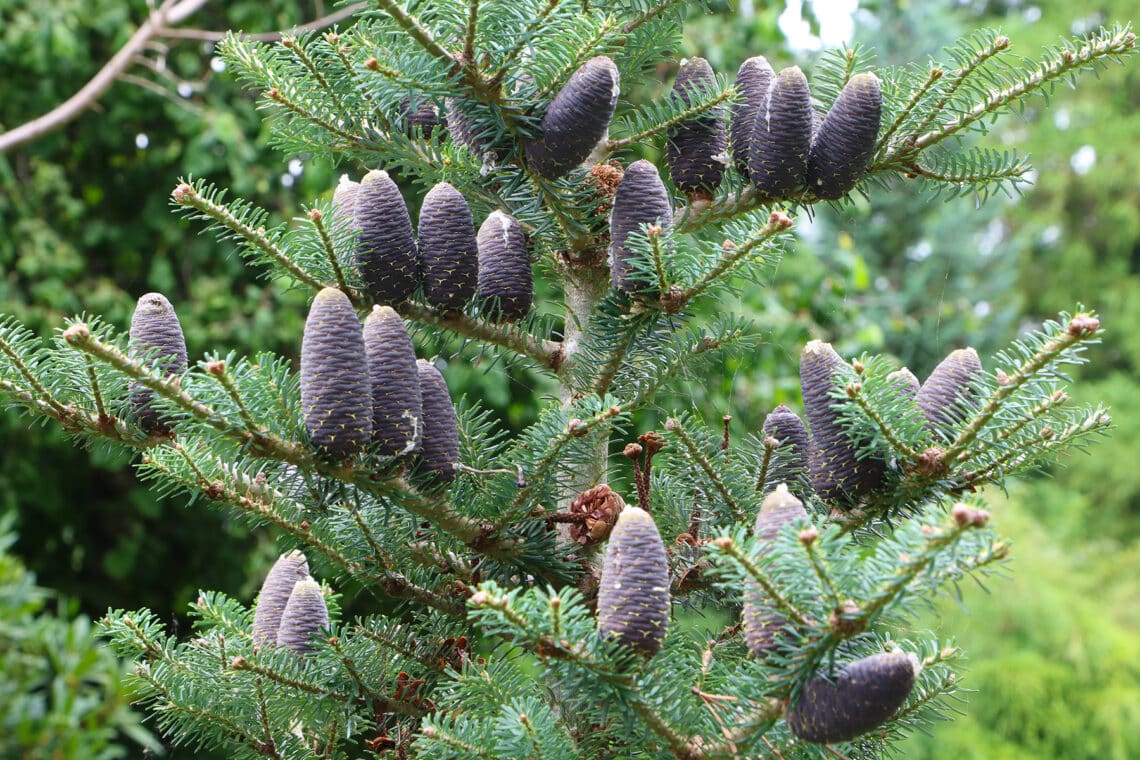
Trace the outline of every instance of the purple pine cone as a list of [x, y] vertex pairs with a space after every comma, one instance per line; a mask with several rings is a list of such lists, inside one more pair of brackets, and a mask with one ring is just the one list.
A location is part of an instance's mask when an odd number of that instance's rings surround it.
[[880, 125], [882, 100], [879, 78], [871, 73], [861, 73], [853, 76], [847, 83], [827, 114], [814, 137], [808, 159], [808, 188], [819, 198], [834, 200], [846, 195], [864, 174], [874, 149]]
[[421, 267], [411, 223], [405, 202], [395, 183], [385, 171], [370, 171], [362, 180], [356, 194], [355, 221], [360, 230], [357, 242], [357, 264], [368, 296], [374, 303], [397, 304], [406, 300], [414, 293], [421, 276]]
[[430, 305], [444, 311], [459, 311], [475, 296], [478, 276], [478, 246], [471, 213], [465, 198], [451, 185], [444, 182], [436, 185], [426, 194], [421, 208], [419, 222], [419, 246], [423, 268], [425, 298]]
[[481, 226], [477, 235], [478, 255], [478, 274], [477, 295], [484, 304], [484, 309], [495, 322], [512, 322], [524, 318], [531, 309], [533, 298], [533, 275], [526, 236], [516, 219], [497, 209], [489, 215]]
[[749, 179], [748, 161], [753, 132], [756, 127], [756, 115], [764, 107], [770, 85], [775, 76], [775, 71], [764, 56], [756, 56], [746, 60], [739, 68], [734, 84], [737, 94], [737, 99], [733, 105], [730, 114], [730, 140], [729, 145], [736, 169], [745, 179]]
[[639, 278], [634, 277], [634, 254], [626, 243], [631, 234], [641, 234], [641, 224], [655, 224], [664, 228], [672, 225], [672, 202], [656, 167], [645, 159], [634, 162], [626, 169], [616, 192], [610, 217], [611, 239], [610, 251], [611, 265], [611, 281], [614, 288], [629, 294], [643, 294], [652, 297], [658, 289]]
[[[691, 196], [710, 198], [722, 181], [726, 162], [727, 139], [722, 109], [718, 107], [709, 110], [694, 118], [686, 121], [668, 131], [666, 145], [666, 159], [672, 180], [679, 190]], [[695, 57], [684, 62], [675, 80], [673, 91], [687, 106], [691, 104], [693, 93], [716, 86], [716, 76], [705, 58]]]
[[[152, 369], [168, 376], [181, 374], [187, 369], [188, 359], [184, 336], [177, 316], [171, 303], [161, 293], [151, 292], [140, 297], [132, 316], [129, 334], [131, 356], [138, 358], [147, 357]], [[130, 384], [130, 405], [132, 414], [144, 431], [150, 435], [169, 435], [171, 419], [154, 408], [154, 391], [132, 380]]]
[[650, 658], [659, 651], [664, 641], [671, 611], [669, 564], [663, 543], [657, 528], [649, 513], [637, 507], [627, 506], [620, 514], [609, 538], [602, 571], [597, 603], [599, 632], [611, 636]]
[[[760, 658], [765, 657], [775, 646], [778, 634], [788, 621], [782, 616], [766, 608], [767, 595], [758, 583], [750, 582], [747, 586], [744, 598], [742, 617], [746, 641], [753, 656]], [[799, 520], [807, 520], [807, 514], [802, 503], [781, 484], [764, 499], [754, 525], [754, 536], [761, 541], [762, 552], [767, 553], [769, 546], [783, 526]]]
[[292, 550], [280, 556], [269, 571], [263, 583], [256, 603], [253, 626], [253, 641], [255, 645], [275, 644], [282, 616], [295, 584], [308, 576], [308, 565], [305, 555], [297, 550]]
[[761, 194], [776, 199], [785, 198], [804, 188], [807, 178], [807, 162], [812, 140], [812, 110], [810, 93], [806, 77], [798, 67], [790, 67], [780, 71], [771, 82], [764, 104], [756, 113], [756, 122], [749, 151], [748, 168], [750, 180]]
[[439, 485], [449, 483], [455, 479], [458, 469], [458, 422], [446, 382], [438, 369], [428, 361], [420, 359], [417, 364], [423, 403], [423, 432], [421, 445], [413, 467], [414, 477], [430, 485]]
[[320, 585], [309, 576], [295, 584], [281, 617], [277, 638], [277, 644], [299, 654], [306, 654], [314, 650], [313, 638], [329, 626], [328, 609]]
[[959, 429], [977, 408], [979, 401], [973, 382], [985, 373], [976, 350], [972, 348], [954, 350], [937, 365], [918, 391], [915, 399], [927, 422], [927, 427], [938, 437], [947, 442], [953, 440]]
[[363, 331], [371, 388], [372, 410], [372, 438], [380, 455], [393, 456], [409, 454], [419, 448], [422, 431], [422, 400], [414, 347], [403, 321], [390, 306], [375, 306], [365, 321]]
[[527, 163], [534, 172], [547, 179], [557, 179], [584, 162], [597, 144], [606, 134], [620, 94], [620, 75], [614, 62], [606, 56], [597, 56], [587, 61], [574, 73], [549, 105], [541, 123], [541, 136], [526, 145]]
[[784, 482], [793, 494], [803, 497], [810, 491], [810, 479], [808, 461], [810, 449], [810, 438], [803, 420], [785, 405], [780, 404], [765, 419], [763, 426], [764, 437], [771, 436], [778, 441], [780, 447], [773, 453], [766, 480], [766, 487], [770, 489]]

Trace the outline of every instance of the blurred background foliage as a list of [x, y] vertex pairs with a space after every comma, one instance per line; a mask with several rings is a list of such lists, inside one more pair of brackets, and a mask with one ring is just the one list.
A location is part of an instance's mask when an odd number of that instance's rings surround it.
[[[1080, 89], [1029, 102], [1022, 120], [997, 123], [985, 143], [1030, 153], [1036, 172], [1021, 196], [946, 202], [902, 181], [799, 221], [797, 245], [763, 288], [744, 282], [734, 303], [704, 303], [705, 316], [727, 309], [753, 316], [761, 342], [751, 353], [722, 356], [660, 399], [661, 417], [694, 404], [710, 424], [731, 413], [734, 436], [756, 431], [775, 403], [798, 405], [797, 351], [811, 337], [833, 341], [842, 354], [890, 353], [923, 378], [949, 350], [972, 344], [985, 358], [1024, 329], [1082, 301], [1100, 312], [1108, 335], [1075, 386], [1076, 401], [1105, 401], [1118, 424], [1112, 439], [1064, 467], [994, 495], [997, 527], [1014, 541], [1013, 579], [969, 590], [920, 622], [954, 632], [969, 655], [965, 717], [907, 745], [906, 758], [1140, 757], [1140, 606], [1140, 374], [1140, 272], [1140, 70], [1134, 62], [1082, 80]], [[203, 176], [271, 210], [276, 219], [291, 219], [317, 196], [330, 194], [339, 172], [360, 173], [363, 167], [334, 167], [268, 150], [254, 100], [223, 73], [209, 42], [165, 39], [90, 111], [60, 130], [0, 158], [0, 308], [48, 334], [68, 315], [89, 310], [124, 328], [138, 295], [163, 290], [178, 307], [192, 357], [219, 350], [297, 352], [308, 294], [284, 291], [244, 267], [231, 247], [217, 244], [168, 210], [168, 193], [181, 175]], [[111, 606], [146, 607], [176, 621], [200, 588], [216, 588], [249, 599], [275, 552], [272, 535], [251, 534], [201, 504], [159, 500], [137, 484], [127, 462], [103, 451], [78, 451], [56, 429], [31, 428], [10, 413], [0, 416], [0, 515], [15, 515], [16, 555], [63, 599], [58, 619], [40, 602], [14, 601], [30, 583], [5, 573], [0, 621], [37, 619], [42, 658], [50, 640], [88, 649], [86, 620]], [[147, 12], [142, 0], [0, 0], [0, 55], [7, 81], [36, 85], [7, 88], [0, 102], [0, 128], [11, 128], [46, 111], [78, 89], [127, 38]], [[937, 58], [943, 45], [979, 26], [1000, 26], [1022, 56], [1106, 22], [1131, 20], [1135, 5], [1118, 0], [1073, 6], [1062, 2], [864, 2], [855, 13], [855, 42], [875, 48], [879, 66]], [[693, 11], [685, 55], [703, 55], [727, 77], [750, 55], [765, 54], [778, 67], [797, 63], [810, 72], [816, 33], [827, 39], [841, 3], [804, 3], [802, 25], [791, 24], [785, 3], [714, 3], [711, 12]], [[511, 430], [527, 425], [552, 387], [533, 373], [422, 333], [420, 355], [466, 356], [447, 367], [449, 386], [493, 408]], [[261, 32], [291, 27], [330, 12], [322, 2], [239, 1], [209, 4], [188, 26]], [[101, 748], [130, 727], [113, 677], [91, 680], [107, 702], [90, 720], [72, 717], [98, 734]], [[658, 84], [625, 95], [636, 102], [666, 93], [676, 66], [662, 65]], [[5, 717], [50, 737], [60, 724], [14, 715], [0, 698]], [[16, 681], [34, 693], [43, 676]]]

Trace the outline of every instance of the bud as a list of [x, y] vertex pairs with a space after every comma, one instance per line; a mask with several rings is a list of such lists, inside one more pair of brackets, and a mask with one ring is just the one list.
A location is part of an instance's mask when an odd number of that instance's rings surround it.
[[879, 79], [872, 73], [859, 73], [851, 77], [823, 120], [813, 140], [808, 160], [808, 188], [819, 198], [834, 200], [846, 195], [864, 174], [875, 147], [881, 119], [882, 98]]
[[769, 87], [775, 76], [775, 71], [765, 57], [757, 56], [748, 59], [740, 66], [734, 84], [738, 96], [730, 111], [729, 144], [736, 169], [745, 179], [749, 179], [748, 158], [753, 131], [756, 127], [756, 115], [765, 105]]
[[269, 571], [262, 585], [255, 607], [252, 636], [255, 646], [276, 643], [281, 618], [295, 583], [308, 577], [308, 569], [307, 561], [303, 553], [297, 550], [292, 550], [280, 556]]
[[377, 304], [396, 304], [408, 299], [416, 289], [421, 276], [421, 265], [406, 204], [395, 183], [385, 171], [373, 171], [365, 175], [355, 196], [355, 222], [360, 231], [357, 241], [356, 261], [368, 296]]
[[430, 305], [444, 311], [460, 311], [474, 295], [478, 276], [478, 257], [476, 235], [470, 210], [464, 197], [450, 184], [441, 181], [426, 194], [421, 208], [419, 222], [419, 245], [422, 261], [425, 298]]
[[766, 487], [786, 484], [791, 493], [803, 496], [810, 491], [808, 459], [810, 448], [809, 435], [803, 420], [785, 405], [779, 404], [765, 419], [762, 430], [765, 437], [770, 436], [778, 441], [779, 447], [772, 455], [766, 480]]
[[[710, 198], [722, 181], [725, 164], [727, 141], [721, 108], [716, 107], [667, 130], [666, 158], [672, 180], [679, 190], [689, 195], [697, 194]], [[691, 104], [694, 92], [717, 87], [716, 76], [706, 59], [695, 57], [683, 62], [674, 83], [673, 94], [687, 106]]]
[[650, 514], [637, 507], [627, 506], [620, 514], [610, 536], [602, 571], [597, 603], [599, 632], [612, 637], [650, 658], [659, 651], [664, 641], [671, 610], [669, 565], [662, 539]]
[[927, 427], [939, 438], [946, 441], [952, 441], [958, 429], [976, 411], [978, 404], [978, 395], [973, 383], [984, 374], [977, 352], [972, 348], [954, 350], [936, 367], [917, 392], [916, 401], [927, 422]]
[[[742, 614], [744, 633], [749, 648], [753, 655], [759, 658], [765, 657], [775, 646], [778, 634], [787, 622], [783, 616], [766, 608], [767, 597], [761, 585], [751, 580], [746, 586]], [[798, 520], [807, 520], [807, 514], [801, 501], [791, 494], [782, 483], [765, 497], [755, 521], [754, 534], [760, 543], [761, 554], [767, 554], [773, 541], [782, 527]]]
[[300, 365], [302, 410], [306, 429], [313, 445], [323, 453], [335, 460], [342, 460], [357, 454], [369, 440], [372, 432], [372, 407], [367, 361], [361, 327], [356, 314], [347, 296], [335, 288], [325, 288], [316, 295], [307, 318], [303, 334]]
[[630, 235], [641, 234], [641, 225], [660, 225], [665, 228], [672, 224], [672, 203], [656, 167], [645, 159], [634, 162], [626, 170], [616, 192], [610, 218], [611, 238], [610, 254], [611, 262], [611, 280], [614, 288], [628, 294], [641, 293], [648, 295], [656, 295], [657, 287], [633, 276], [634, 272], [633, 254], [627, 244]]
[[805, 76], [798, 67], [790, 67], [780, 71], [772, 80], [763, 106], [757, 111], [748, 158], [749, 179], [761, 194], [774, 198], [784, 198], [804, 188], [807, 177], [807, 161], [811, 146], [812, 132], [812, 108], [809, 87]]
[[480, 227], [477, 238], [478, 260], [477, 295], [494, 322], [512, 322], [524, 318], [531, 308], [533, 299], [533, 275], [526, 237], [516, 218], [497, 209], [489, 215]]
[[423, 404], [423, 434], [420, 448], [413, 467], [414, 476], [430, 485], [450, 483], [455, 478], [458, 467], [458, 427], [457, 418], [445, 380], [439, 370], [428, 361], [421, 359], [416, 362]]
[[847, 432], [840, 423], [840, 408], [845, 402], [832, 397], [831, 392], [837, 380], [845, 378], [850, 368], [828, 343], [816, 340], [808, 343], [801, 354], [800, 377], [805, 414], [811, 427], [811, 451], [809, 461], [813, 488], [821, 499], [848, 507], [881, 486], [886, 472], [885, 460], [879, 455], [858, 457], [864, 442]]
[[375, 306], [365, 321], [363, 331], [371, 389], [372, 407], [372, 440], [378, 447], [378, 453], [389, 456], [408, 454], [419, 448], [422, 431], [422, 400], [414, 346], [401, 317], [390, 306]]
[[[187, 369], [188, 359], [185, 341], [179, 320], [170, 302], [161, 293], [151, 292], [140, 297], [132, 316], [129, 334], [131, 356], [140, 360], [145, 360], [152, 370], [167, 376], [179, 375]], [[132, 414], [144, 431], [151, 435], [169, 435], [171, 418], [154, 408], [154, 391], [132, 380], [130, 386], [130, 403]]]
[[918, 666], [913, 656], [903, 652], [891, 652], [874, 655], [848, 664], [832, 679], [821, 673], [812, 678], [803, 688], [798, 700], [787, 710], [786, 719], [791, 732], [803, 741], [827, 744], [851, 740], [876, 728], [891, 718], [905, 702], [914, 688]]
[[597, 56], [587, 61], [574, 73], [549, 105], [541, 123], [541, 135], [535, 140], [526, 143], [527, 162], [532, 171], [546, 179], [552, 180], [561, 177], [585, 161], [599, 141], [605, 137], [620, 94], [620, 75], [614, 62], [606, 56]]
[[306, 577], [295, 584], [282, 614], [277, 636], [277, 644], [299, 654], [306, 654], [314, 650], [312, 639], [323, 629], [327, 629], [329, 624], [328, 610], [321, 587], [310, 577]]

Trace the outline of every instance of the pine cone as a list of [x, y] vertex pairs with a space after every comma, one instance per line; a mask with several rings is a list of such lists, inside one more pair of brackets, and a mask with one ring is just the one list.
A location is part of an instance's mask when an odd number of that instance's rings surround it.
[[315, 297], [304, 328], [300, 363], [302, 408], [306, 429], [314, 446], [323, 453], [335, 460], [342, 460], [357, 454], [372, 436], [372, 406], [368, 375], [368, 366], [360, 323], [348, 297], [335, 288], [324, 288]]
[[391, 456], [410, 454], [419, 447], [422, 433], [422, 400], [414, 346], [402, 319], [390, 306], [375, 306], [365, 321], [363, 332], [371, 387], [372, 409], [372, 438], [380, 455]]
[[896, 390], [902, 395], [915, 399], [920, 389], [920, 383], [916, 376], [905, 366], [887, 375], [887, 379]]
[[253, 626], [253, 641], [255, 645], [275, 644], [282, 616], [295, 584], [308, 576], [308, 565], [305, 555], [296, 549], [281, 555], [270, 569], [263, 583], [256, 603]]
[[355, 217], [357, 200], [361, 183], [351, 180], [347, 174], [341, 176], [333, 196], [334, 218], [342, 223], [347, 224], [353, 229], [358, 229]]
[[533, 277], [526, 236], [515, 218], [497, 209], [489, 215], [480, 227], [477, 238], [478, 254], [478, 273], [477, 296], [484, 304], [483, 309], [495, 322], [512, 322], [524, 318], [530, 310], [533, 298]]
[[417, 101], [416, 111], [411, 111], [411, 98], [405, 98], [400, 102], [399, 110], [405, 121], [405, 133], [409, 136], [415, 136], [417, 132], [422, 133], [423, 137], [430, 139], [435, 128], [440, 125], [439, 110], [435, 104], [422, 95], [419, 95]]
[[899, 651], [874, 655], [848, 664], [832, 680], [819, 673], [805, 685], [796, 704], [787, 711], [786, 719], [791, 732], [801, 740], [817, 743], [831, 743], [851, 740], [876, 728], [891, 718], [906, 701], [915, 686], [918, 662], [910, 655]]
[[[784, 617], [768, 609], [767, 595], [758, 583], [748, 582], [745, 592], [742, 615], [744, 633], [750, 651], [755, 657], [763, 658], [775, 647], [778, 634], [788, 622]], [[780, 485], [766, 496], [757, 515], [754, 527], [754, 535], [761, 543], [761, 552], [767, 554], [770, 544], [784, 526], [799, 520], [807, 520], [807, 514], [801, 501], [791, 494], [784, 485]]]
[[606, 484], [601, 484], [586, 490], [573, 500], [568, 511], [580, 521], [570, 523], [568, 532], [571, 539], [583, 546], [589, 546], [607, 540], [619, 515], [625, 506], [623, 499]]
[[749, 152], [748, 167], [750, 180], [760, 193], [771, 198], [783, 199], [803, 189], [807, 179], [807, 162], [812, 140], [812, 109], [810, 92], [806, 78], [798, 66], [782, 69], [773, 79], [763, 106], [758, 109]]
[[362, 179], [360, 188], [356, 195], [355, 219], [360, 231], [357, 241], [357, 264], [368, 296], [374, 303], [397, 304], [406, 300], [415, 292], [421, 278], [421, 265], [407, 207], [397, 186], [385, 171], [371, 171]]
[[296, 582], [281, 616], [277, 637], [277, 644], [299, 654], [306, 654], [314, 650], [313, 638], [329, 626], [328, 610], [320, 585], [309, 576]]
[[641, 224], [655, 224], [664, 228], [672, 225], [672, 203], [656, 167], [647, 160], [639, 160], [630, 165], [625, 171], [614, 198], [610, 219], [611, 237], [611, 279], [613, 287], [628, 294], [643, 294], [650, 297], [658, 295], [658, 288], [634, 276], [633, 254], [626, 243], [631, 234], [641, 234]]
[[612, 636], [650, 658], [659, 651], [664, 641], [671, 610], [669, 565], [662, 539], [650, 514], [637, 507], [627, 506], [620, 514], [610, 536], [604, 560], [597, 603], [599, 629], [602, 634]]
[[881, 120], [882, 96], [878, 77], [871, 73], [861, 73], [853, 76], [847, 83], [826, 116], [813, 140], [808, 160], [808, 180], [810, 190], [819, 198], [834, 200], [846, 195], [864, 174], [875, 147]]
[[[188, 357], [184, 336], [177, 316], [171, 303], [161, 293], [151, 292], [140, 297], [132, 316], [129, 334], [131, 357], [145, 361], [152, 369], [167, 376], [181, 374], [187, 369]], [[132, 380], [130, 386], [130, 403], [132, 415], [146, 433], [150, 435], [170, 435], [172, 418], [155, 409], [154, 391]]]
[[979, 402], [978, 395], [972, 384], [985, 373], [976, 350], [972, 348], [954, 350], [937, 365], [918, 391], [916, 401], [927, 421], [927, 427], [938, 437], [946, 441], [952, 441], [958, 430], [976, 410]]
[[416, 362], [423, 402], [423, 434], [420, 448], [413, 467], [414, 476], [430, 486], [450, 483], [455, 479], [458, 468], [458, 422], [447, 385], [440, 371], [428, 361], [421, 359]]
[[828, 343], [816, 340], [806, 345], [801, 356], [800, 375], [804, 408], [811, 431], [811, 453], [809, 459], [813, 489], [822, 500], [848, 507], [881, 486], [886, 472], [886, 461], [879, 455], [857, 457], [866, 442], [850, 435], [839, 422], [841, 401], [830, 396], [836, 378], [844, 376], [850, 368]]
[[544, 178], [551, 180], [559, 178], [584, 162], [597, 144], [606, 134], [620, 94], [620, 75], [614, 62], [606, 56], [597, 56], [587, 61], [574, 73], [549, 105], [541, 123], [541, 134], [539, 138], [526, 144], [527, 162], [532, 171]]
[[773, 487], [785, 483], [793, 494], [804, 496], [810, 488], [810, 478], [808, 460], [810, 449], [810, 438], [806, 427], [801, 418], [785, 405], [779, 404], [765, 419], [762, 430], [765, 437], [771, 436], [779, 442], [779, 448], [773, 453], [766, 480], [766, 487]]
[[459, 311], [474, 297], [478, 276], [478, 262], [477, 241], [471, 213], [466, 200], [452, 185], [442, 181], [428, 191], [421, 207], [419, 222], [419, 245], [422, 261], [425, 298], [430, 305], [444, 311]]
[[494, 144], [491, 133], [485, 129], [480, 131], [475, 124], [476, 120], [469, 111], [482, 108], [481, 104], [448, 97], [445, 101], [446, 112], [444, 120], [444, 126], [454, 142], [485, 162], [504, 159], [509, 152], [502, 147]]
[[[709, 199], [722, 181], [726, 162], [727, 138], [721, 108], [716, 107], [667, 131], [666, 158], [672, 180], [679, 190], [691, 196]], [[717, 86], [716, 76], [705, 58], [695, 57], [683, 62], [674, 83], [673, 92], [687, 107], [691, 104], [693, 93]]]
[[738, 96], [730, 111], [730, 141], [729, 145], [737, 171], [747, 180], [750, 176], [748, 166], [750, 146], [758, 112], [764, 107], [770, 85], [775, 76], [775, 71], [764, 56], [756, 56], [746, 60], [739, 68], [734, 84]]

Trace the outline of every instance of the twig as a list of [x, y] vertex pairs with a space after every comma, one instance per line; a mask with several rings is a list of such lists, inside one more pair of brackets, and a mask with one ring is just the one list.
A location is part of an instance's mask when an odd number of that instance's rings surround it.
[[308, 218], [313, 224], [319, 235], [327, 257], [333, 269], [339, 290], [347, 294], [351, 292], [338, 259], [334, 246], [323, 221], [323, 216], [319, 209], [311, 209], [308, 214]]
[[[356, 2], [325, 16], [295, 27], [293, 31], [303, 32], [321, 30], [337, 23], [368, 7], [366, 2]], [[161, 37], [172, 39], [180, 39], [216, 42], [225, 39], [229, 33], [220, 31], [197, 29], [180, 29], [165, 27], [159, 32]], [[275, 42], [282, 38], [288, 30], [239, 35], [242, 40], [258, 42]]]
[[[446, 329], [464, 336], [474, 338], [506, 348], [531, 359], [543, 367], [557, 371], [561, 365], [562, 343], [529, 334], [518, 328], [495, 324], [460, 313], [445, 313], [415, 302], [406, 302], [395, 307], [403, 317], [432, 326]], [[354, 298], [354, 302], [359, 308], [363, 306], [363, 300]]]
[[706, 102], [691, 106], [676, 114], [638, 133], [622, 138], [609, 140], [606, 145], [606, 152], [613, 152], [634, 144], [639, 144], [659, 133], [695, 118], [735, 96], [737, 91], [730, 86]]
[[716, 469], [685, 430], [677, 419], [671, 419], [666, 422], [666, 430], [678, 437], [690, 458], [695, 461], [711, 483], [731, 512], [734, 520], [741, 520], [745, 519], [745, 514]]

